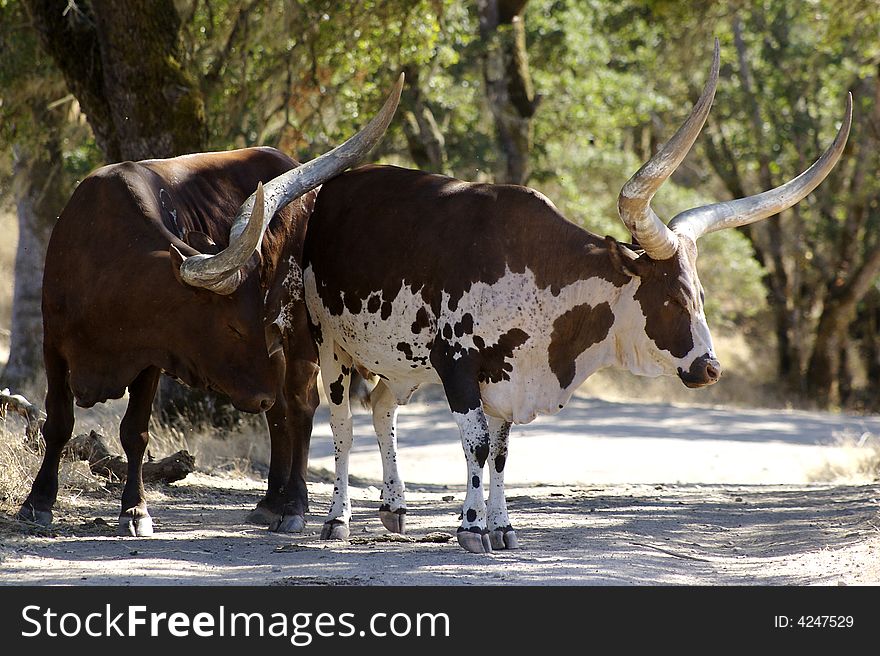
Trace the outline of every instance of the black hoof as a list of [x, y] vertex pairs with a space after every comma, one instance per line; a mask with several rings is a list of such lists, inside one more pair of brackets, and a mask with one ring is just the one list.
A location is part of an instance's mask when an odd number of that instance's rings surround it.
[[51, 510], [37, 510], [32, 504], [26, 503], [20, 508], [16, 516], [17, 520], [34, 523], [47, 527], [51, 525], [53, 520], [53, 515]]
[[275, 523], [279, 523], [281, 520], [281, 514], [270, 510], [259, 505], [247, 515], [245, 519], [247, 523], [271, 527]]
[[305, 527], [305, 520], [303, 516], [299, 515], [286, 515], [284, 516], [280, 516], [277, 520], [270, 523], [269, 528], [270, 531], [282, 533], [302, 533]]

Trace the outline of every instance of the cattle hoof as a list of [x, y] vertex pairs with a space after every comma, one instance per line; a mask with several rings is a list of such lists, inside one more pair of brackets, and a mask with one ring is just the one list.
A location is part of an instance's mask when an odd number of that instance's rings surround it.
[[514, 530], [509, 527], [492, 530], [488, 535], [491, 544], [494, 550], [513, 550], [518, 549], [518, 540]]
[[465, 529], [459, 529], [457, 536], [458, 541], [461, 547], [467, 551], [473, 553], [481, 554], [486, 553], [492, 553], [493, 549], [488, 534], [484, 532], [475, 532]]
[[321, 535], [321, 540], [347, 540], [350, 533], [348, 523], [338, 520], [331, 520], [323, 524]]
[[282, 518], [280, 514], [258, 505], [258, 506], [247, 515], [245, 519], [247, 523], [265, 526], [269, 526], [271, 530], [275, 530], [271, 527], [278, 524]]
[[270, 525], [270, 530], [274, 532], [287, 533], [302, 533], [305, 527], [305, 518], [301, 515], [286, 515], [281, 517]]
[[117, 534], [121, 536], [136, 537], [148, 537], [153, 535], [153, 527], [151, 517], [148, 515], [133, 516], [122, 514], [119, 518]]
[[51, 510], [38, 510], [32, 505], [26, 503], [21, 507], [16, 516], [18, 520], [37, 524], [43, 526], [51, 526], [53, 519], [53, 515]]
[[380, 508], [379, 515], [381, 521], [383, 525], [389, 532], [396, 533], [403, 535], [406, 531], [405, 521], [406, 513], [406, 508], [401, 508], [395, 511]]

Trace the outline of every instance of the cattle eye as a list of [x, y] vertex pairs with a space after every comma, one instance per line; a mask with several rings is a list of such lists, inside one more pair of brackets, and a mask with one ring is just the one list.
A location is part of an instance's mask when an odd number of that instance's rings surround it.
[[705, 295], [703, 290], [701, 288], [700, 292], [700, 296], [701, 304], [705, 305]]
[[238, 338], [239, 339], [244, 339], [244, 334], [234, 326], [232, 325], [228, 325], [229, 330], [230, 330], [234, 337]]

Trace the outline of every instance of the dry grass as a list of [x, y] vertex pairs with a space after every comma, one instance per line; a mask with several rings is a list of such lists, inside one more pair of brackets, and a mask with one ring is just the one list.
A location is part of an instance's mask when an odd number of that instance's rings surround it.
[[195, 457], [197, 470], [214, 474], [222, 472], [232, 475], [253, 476], [265, 476], [268, 471], [270, 456], [270, 446], [267, 429], [261, 418], [245, 418], [237, 426], [230, 428], [207, 425], [187, 426], [180, 424], [173, 426], [164, 425], [155, 420], [151, 422], [150, 454], [158, 459], [180, 450], [187, 450]]
[[[183, 449], [195, 455], [197, 471], [236, 477], [264, 477], [268, 471], [270, 450], [268, 435], [265, 429], [254, 421], [245, 420], [233, 428], [219, 428], [211, 426], [167, 426], [153, 420], [150, 430], [152, 434], [147, 456], [159, 459]], [[25, 424], [21, 418], [11, 414], [4, 419], [0, 419], [0, 514], [14, 515], [27, 496], [42, 461], [42, 451], [35, 451], [27, 445], [25, 438]], [[124, 399], [105, 404], [87, 411], [77, 409], [77, 421], [74, 434], [95, 430], [104, 435], [111, 452], [123, 454], [118, 438], [118, 425], [126, 403]], [[63, 509], [82, 493], [102, 489], [108, 480], [91, 474], [87, 462], [64, 460], [59, 471], [60, 490], [56, 507]]]
[[810, 480], [814, 482], [850, 484], [868, 484], [880, 481], [880, 436], [865, 432], [859, 435], [847, 433], [837, 435], [837, 442], [842, 455], [834, 461], [827, 462], [822, 468], [810, 473]]
[[16, 510], [25, 499], [30, 489], [31, 484], [39, 468], [42, 455], [29, 449], [25, 443], [24, 423], [15, 418], [7, 418], [0, 423], [0, 490], [0, 507], [4, 511], [8, 512]]
[[[158, 459], [171, 455], [180, 450], [186, 450], [195, 457], [197, 471], [212, 473], [225, 472], [248, 476], [265, 475], [268, 470], [270, 449], [268, 433], [262, 418], [242, 415], [242, 419], [233, 427], [218, 427], [207, 424], [190, 424], [179, 421], [166, 425], [155, 418], [151, 419], [148, 457]], [[122, 451], [118, 436], [119, 425], [127, 403], [127, 397], [100, 405], [88, 410], [76, 409], [77, 417], [74, 433], [78, 434], [94, 430], [103, 435], [110, 450], [122, 456]]]
[[[25, 439], [25, 424], [20, 418], [10, 416], [0, 421], [0, 500], [0, 512], [14, 514], [26, 498], [42, 461], [42, 450], [36, 451], [28, 446]], [[104, 485], [104, 481], [91, 473], [87, 463], [64, 459], [59, 470], [59, 483], [62, 491], [59, 495], [59, 506], [63, 507], [64, 499], [89, 491], [101, 489]]]

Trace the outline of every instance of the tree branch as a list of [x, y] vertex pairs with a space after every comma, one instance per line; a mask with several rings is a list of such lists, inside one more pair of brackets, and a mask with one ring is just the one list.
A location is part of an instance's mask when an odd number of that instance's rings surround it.
[[110, 162], [120, 159], [120, 143], [113, 127], [112, 110], [105, 96], [103, 66], [94, 17], [88, 4], [72, 1], [64, 8], [56, 0], [27, 0], [26, 5], [34, 27], [39, 35], [41, 44], [61, 72], [69, 89], [76, 97], [92, 128], [98, 146]]
[[204, 76], [201, 87], [203, 94], [207, 97], [216, 87], [220, 80], [221, 74], [228, 62], [233, 48], [237, 45], [239, 35], [244, 28], [251, 12], [256, 5], [258, 0], [253, 0], [239, 8], [232, 26], [223, 46], [215, 56], [209, 69]]

